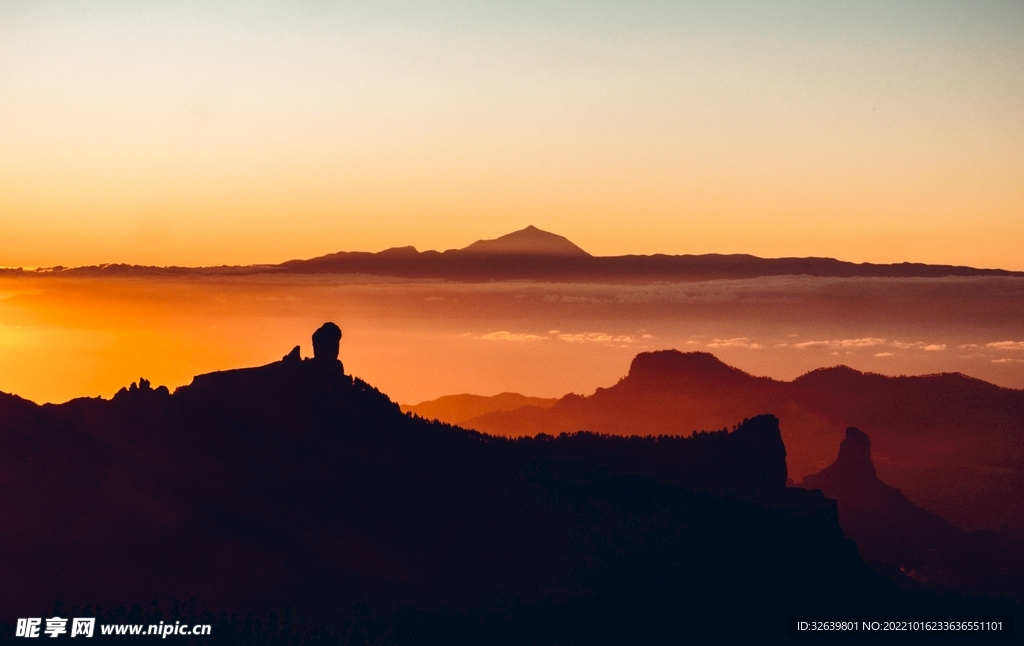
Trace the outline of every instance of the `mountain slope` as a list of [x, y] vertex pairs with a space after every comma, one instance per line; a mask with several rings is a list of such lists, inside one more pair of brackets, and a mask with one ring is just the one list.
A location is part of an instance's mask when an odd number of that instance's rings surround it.
[[402, 411], [412, 413], [427, 419], [436, 419], [449, 424], [460, 425], [467, 420], [493, 412], [511, 411], [530, 406], [543, 409], [551, 407], [558, 399], [552, 398], [527, 397], [516, 393], [505, 392], [494, 396], [483, 396], [467, 394], [451, 395], [413, 405], [402, 405]]
[[316, 345], [318, 357], [302, 361], [297, 352], [264, 367], [202, 375], [173, 394], [142, 381], [109, 400], [89, 399], [42, 407], [10, 397], [0, 397], [0, 473], [4, 474], [0, 506], [6, 513], [0, 529], [0, 609], [14, 617], [43, 613], [55, 597], [67, 604], [147, 603], [154, 598], [197, 598], [215, 609], [264, 611], [289, 605], [313, 621], [342, 622], [361, 598], [382, 613], [410, 607], [423, 618], [415, 630], [441, 630], [443, 617], [464, 617], [478, 642], [500, 639], [591, 643], [701, 634], [678, 615], [726, 618], [742, 608], [750, 622], [706, 628], [713, 633], [773, 634], [772, 620], [791, 613], [910, 611], [961, 612], [979, 607], [1006, 612], [981, 600], [937, 599], [904, 595], [864, 566], [837, 525], [835, 506], [818, 493], [786, 488], [785, 450], [775, 417], [751, 418], [731, 433], [719, 432], [688, 438], [624, 439], [582, 435], [508, 441], [406, 416], [386, 396], [348, 374]]
[[532, 225], [521, 230], [504, 235], [492, 240], [479, 240], [460, 250], [464, 253], [491, 254], [505, 255], [512, 254], [538, 256], [563, 256], [592, 257], [588, 253], [564, 237], [538, 229]]
[[728, 366], [710, 354], [663, 351], [636, 355], [625, 378], [588, 396], [568, 395], [546, 410], [535, 408], [490, 413], [465, 421], [464, 425], [487, 433], [514, 436], [587, 430], [618, 435], [684, 434], [697, 429], [728, 427], [733, 421], [771, 411], [780, 418], [792, 476], [797, 480], [830, 464], [843, 429], [851, 425], [870, 430], [875, 442], [876, 459], [883, 478], [902, 489], [913, 501], [966, 529], [999, 527], [1004, 523], [1024, 527], [1024, 391], [1006, 389], [958, 374], [894, 377], [863, 373], [844, 367], [816, 370], [789, 383], [753, 376]]
[[808, 489], [819, 489], [838, 502], [840, 523], [845, 533], [856, 541], [860, 555], [882, 572], [891, 572], [897, 581], [908, 578], [930, 588], [1024, 598], [1024, 552], [1000, 548], [983, 532], [967, 533], [907, 500], [901, 492], [878, 479], [872, 460], [870, 438], [852, 426], [847, 431], [835, 462], [820, 472], [804, 478], [802, 486]]

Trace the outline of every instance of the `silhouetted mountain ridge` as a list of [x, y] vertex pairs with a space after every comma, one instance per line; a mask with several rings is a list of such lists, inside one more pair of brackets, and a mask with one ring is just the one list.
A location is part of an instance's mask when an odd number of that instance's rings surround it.
[[312, 360], [293, 352], [267, 366], [201, 375], [172, 394], [143, 380], [110, 399], [83, 399], [40, 407], [13, 397], [0, 397], [0, 469], [6, 480], [0, 492], [0, 569], [4, 574], [0, 608], [11, 617], [41, 615], [54, 597], [70, 605], [196, 597], [212, 607], [260, 612], [290, 604], [298, 615], [340, 625], [361, 598], [391, 623], [385, 643], [453, 642], [452, 625], [458, 625], [466, 642], [606, 643], [701, 635], [703, 630], [678, 617], [733, 618], [739, 608], [752, 620], [707, 628], [709, 634], [780, 634], [786, 614], [842, 612], [1015, 612], [1013, 607], [976, 599], [918, 597], [903, 593], [863, 565], [836, 522], [836, 507], [819, 493], [786, 488], [785, 450], [776, 417], [765, 415], [746, 420], [734, 430], [699, 434], [690, 438], [609, 438], [583, 434], [510, 441], [404, 415], [388, 397], [347, 373], [331, 352], [340, 336], [325, 325]]
[[463, 253], [490, 254], [502, 255], [557, 256], [591, 257], [591, 255], [562, 236], [543, 231], [531, 225], [523, 229], [492, 240], [482, 240], [475, 242], [460, 250]]
[[850, 427], [847, 431], [835, 462], [818, 473], [806, 476], [801, 486], [810, 489], [819, 489], [838, 502], [840, 523], [847, 535], [856, 540], [861, 558], [908, 587], [927, 587], [936, 589], [1024, 598], [1024, 550], [1002, 547], [984, 532], [964, 532], [942, 518], [915, 505], [899, 491], [878, 479], [872, 459], [870, 438], [858, 429]]
[[626, 377], [621, 383], [655, 384], [678, 383], [712, 383], [718, 386], [729, 384], [745, 384], [751, 379], [758, 379], [742, 370], [728, 365], [709, 352], [682, 352], [675, 350], [662, 350], [638, 354], [632, 361]]
[[870, 487], [880, 483], [875, 470], [871, 454], [870, 440], [866, 434], [855, 428], [851, 427], [846, 430], [846, 438], [841, 442], [838, 457], [834, 463], [819, 473], [807, 476], [803, 482], [815, 488], [821, 488], [816, 483], [841, 483], [856, 487]]
[[710, 354], [669, 351], [638, 354], [619, 383], [586, 396], [568, 394], [547, 410], [528, 407], [513, 411], [492, 412], [464, 421], [464, 425], [488, 433], [510, 436], [559, 433], [586, 430], [612, 435], [687, 434], [696, 429], [719, 428], [769, 410], [780, 418], [791, 472], [797, 480], [830, 464], [839, 430], [852, 425], [872, 429], [881, 477], [899, 486], [913, 501], [966, 529], [997, 528], [1004, 524], [1024, 525], [1024, 391], [1003, 388], [956, 373], [919, 376], [890, 377], [839, 366], [812, 371], [789, 382], [754, 376], [726, 365]]
[[460, 249], [419, 251], [413, 246], [393, 247], [380, 252], [337, 252], [309, 259], [296, 259], [277, 264], [207, 267], [157, 267], [122, 264], [107, 264], [73, 268], [55, 267], [29, 271], [18, 269], [0, 269], [0, 274], [139, 275], [184, 275], [196, 272], [214, 275], [238, 275], [274, 273], [303, 274], [364, 274], [415, 279], [426, 278], [462, 281], [521, 280], [622, 283], [674, 281], [682, 282], [722, 279], [742, 279], [771, 276], [938, 278], [952, 276], [1024, 276], [1024, 272], [958, 266], [903, 262], [889, 264], [855, 263], [820, 257], [792, 258], [762, 258], [747, 254], [714, 254], [593, 256], [562, 236], [531, 226], [492, 240], [480, 240]]
[[553, 398], [528, 397], [516, 393], [506, 392], [491, 396], [483, 396], [467, 394], [451, 395], [413, 405], [403, 405], [401, 410], [429, 419], [440, 419], [457, 426], [466, 420], [492, 412], [516, 410], [528, 406], [543, 408], [550, 408], [557, 400]]

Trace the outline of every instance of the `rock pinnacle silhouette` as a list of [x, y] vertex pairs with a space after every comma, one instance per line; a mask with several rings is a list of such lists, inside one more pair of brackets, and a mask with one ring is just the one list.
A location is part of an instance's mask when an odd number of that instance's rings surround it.
[[321, 361], [337, 361], [339, 354], [340, 341], [342, 337], [342, 333], [339, 327], [333, 322], [326, 322], [312, 334], [312, 339], [314, 354], [314, 360]]
[[833, 464], [815, 476], [819, 478], [832, 479], [847, 483], [870, 483], [877, 478], [871, 452], [871, 443], [868, 435], [856, 428], [850, 426], [846, 431], [846, 437], [841, 443], [837, 459]]

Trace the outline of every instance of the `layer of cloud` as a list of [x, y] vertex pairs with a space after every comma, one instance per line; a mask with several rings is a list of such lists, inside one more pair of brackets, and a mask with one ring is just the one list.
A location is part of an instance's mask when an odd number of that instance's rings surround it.
[[738, 338], [722, 339], [715, 338], [706, 346], [713, 348], [736, 348], [757, 349], [761, 349], [763, 346], [757, 343], [751, 342], [749, 338], [745, 337], [736, 337]]
[[[566, 333], [556, 335], [560, 340], [572, 343], [611, 343], [626, 344], [638, 342], [638, 338], [631, 335], [615, 335], [598, 332], [587, 332], [585, 333], [570, 334]], [[640, 338], [651, 338], [649, 334]]]
[[853, 339], [845, 339], [837, 342], [840, 347], [847, 348], [874, 347], [873, 346], [883, 345], [886, 340], [882, 338], [865, 337], [867, 338]]
[[[923, 341], [913, 342], [903, 342], [898, 340], [888, 341], [884, 338], [872, 337], [835, 340], [816, 340], [793, 343], [784, 343], [776, 344], [775, 348], [793, 348], [801, 350], [812, 348], [818, 348], [835, 350], [842, 349], [870, 348], [886, 346], [899, 349], [916, 349], [931, 352], [943, 351], [947, 349], [947, 344], [927, 343]], [[891, 356], [893, 353], [877, 353], [873, 356]]]
[[514, 333], [504, 330], [486, 334], [479, 337], [480, 339], [490, 341], [530, 342], [533, 341], [543, 340], [547, 337], [525, 333]]
[[859, 348], [880, 346], [886, 344], [886, 339], [882, 338], [868, 337], [863, 338], [835, 340], [817, 340], [794, 343], [790, 344], [786, 343], [779, 344], [775, 347], [790, 347], [798, 349], [817, 348], [817, 347], [834, 349], [841, 348]]
[[1024, 351], [1024, 341], [1003, 341], [999, 342], [986, 343], [985, 347], [999, 350], [1020, 351]]

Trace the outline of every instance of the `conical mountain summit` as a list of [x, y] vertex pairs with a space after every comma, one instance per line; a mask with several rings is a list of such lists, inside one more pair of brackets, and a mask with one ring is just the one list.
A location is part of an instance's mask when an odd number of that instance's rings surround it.
[[592, 257], [588, 253], [565, 237], [541, 230], [531, 225], [523, 229], [489, 240], [479, 240], [458, 251], [471, 253], [548, 256], [574, 256]]

